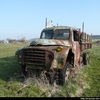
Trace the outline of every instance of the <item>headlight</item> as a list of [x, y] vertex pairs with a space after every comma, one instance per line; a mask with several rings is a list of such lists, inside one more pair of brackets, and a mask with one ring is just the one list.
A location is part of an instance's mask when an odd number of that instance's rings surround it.
[[49, 60], [53, 60], [53, 56], [50, 54], [48, 54], [48, 58]]
[[22, 58], [22, 55], [17, 56], [20, 58]]
[[17, 48], [19, 49], [15, 52], [15, 56], [21, 55], [20, 54], [22, 50], [22, 48]]
[[55, 49], [59, 52], [62, 51], [62, 47], [57, 47], [57, 49]]
[[23, 55], [22, 56], [22, 51], [17, 51], [17, 54], [16, 54], [19, 59], [21, 59]]

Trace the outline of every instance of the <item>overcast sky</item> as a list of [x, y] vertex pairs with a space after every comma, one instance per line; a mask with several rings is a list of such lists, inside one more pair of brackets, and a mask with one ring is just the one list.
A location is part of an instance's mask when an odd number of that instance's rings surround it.
[[65, 25], [80, 28], [82, 29], [82, 22], [84, 22], [84, 31], [89, 34], [98, 35], [100, 35], [100, 0], [0, 0], [0, 40], [7, 39], [7, 38], [14, 39], [18, 39], [22, 37], [24, 37], [27, 39], [35, 38], [39, 38], [41, 30], [45, 27], [45, 18], [47, 18], [49, 22], [50, 21], [52, 20], [53, 21], [53, 25], [57, 25], [58, 22], [58, 25]]

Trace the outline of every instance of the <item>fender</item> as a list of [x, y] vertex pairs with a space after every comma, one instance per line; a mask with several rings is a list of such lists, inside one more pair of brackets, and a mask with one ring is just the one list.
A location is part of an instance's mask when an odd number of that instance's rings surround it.
[[63, 69], [65, 65], [68, 55], [70, 47], [68, 46], [64, 47], [62, 47], [62, 51], [61, 52], [57, 52], [55, 55], [54, 60], [52, 64], [52, 68]]

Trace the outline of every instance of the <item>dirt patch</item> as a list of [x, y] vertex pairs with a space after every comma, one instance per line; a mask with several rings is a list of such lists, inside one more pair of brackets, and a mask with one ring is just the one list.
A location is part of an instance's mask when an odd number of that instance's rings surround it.
[[84, 89], [91, 88], [89, 86], [85, 81], [85, 80], [87, 76], [84, 72], [83, 74], [82, 68], [79, 73], [73, 78], [72, 77], [72, 81], [69, 80], [68, 84], [69, 85], [64, 88], [65, 91], [63, 91], [58, 87], [60, 86], [54, 85], [49, 84], [49, 83], [46, 79], [46, 81], [39, 79], [35, 78], [37, 77], [31, 78], [29, 78], [24, 81], [23, 86], [24, 87], [26, 87], [33, 83], [34, 83], [35, 86], [41, 90], [42, 90], [41, 95], [40, 93], [39, 97], [45, 97], [43, 96], [50, 97], [60, 97], [56, 94], [58, 93], [62, 93], [61, 94], [62, 97], [64, 93], [64, 96], [69, 97], [81, 97], [84, 91]]
[[[71, 81], [68, 87], [69, 98], [70, 97], [81, 97], [83, 94], [85, 89], [90, 88], [90, 87], [85, 81], [85, 80], [87, 76], [87, 75], [82, 72], [82, 69], [77, 76], [72, 79], [72, 83]], [[74, 94], [73, 92], [74, 90]]]
[[49, 84], [49, 82], [46, 83], [43, 81], [34, 77], [35, 78], [29, 78], [24, 81], [23, 86], [24, 87], [26, 87], [33, 83], [34, 83], [35, 86], [41, 90], [42, 90], [41, 95], [40, 93], [39, 97], [43, 97], [45, 94], [47, 98], [48, 97], [56, 97], [57, 96], [56, 93], [61, 91], [58, 87], [57, 85], [53, 85]]

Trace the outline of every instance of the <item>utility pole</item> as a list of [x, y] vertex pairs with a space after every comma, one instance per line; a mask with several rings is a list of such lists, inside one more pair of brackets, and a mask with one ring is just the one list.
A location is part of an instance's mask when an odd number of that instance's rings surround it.
[[45, 20], [45, 28], [47, 28], [47, 17]]
[[84, 32], [84, 21], [82, 24], [82, 32]]

